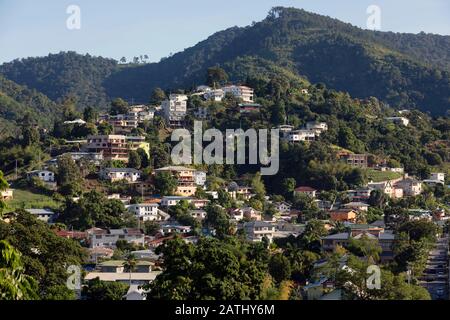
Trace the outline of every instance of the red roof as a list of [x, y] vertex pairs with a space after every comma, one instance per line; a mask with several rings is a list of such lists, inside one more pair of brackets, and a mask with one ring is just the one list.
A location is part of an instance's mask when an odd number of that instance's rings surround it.
[[301, 186], [297, 188], [294, 190], [297, 192], [312, 192], [317, 191], [316, 189], [306, 186]]

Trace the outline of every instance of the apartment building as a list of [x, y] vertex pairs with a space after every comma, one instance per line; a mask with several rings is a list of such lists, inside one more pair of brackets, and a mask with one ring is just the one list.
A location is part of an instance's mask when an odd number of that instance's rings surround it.
[[259, 242], [263, 241], [263, 238], [267, 238], [270, 244], [273, 240], [273, 236], [275, 232], [275, 226], [270, 223], [262, 221], [253, 221], [251, 222], [244, 223], [241, 227], [244, 231], [248, 240], [254, 242]]
[[168, 124], [173, 127], [179, 127], [183, 126], [184, 120], [186, 116], [187, 112], [187, 104], [188, 96], [183, 94], [171, 94], [167, 100], [163, 101], [162, 106], [164, 117]]
[[135, 244], [144, 246], [145, 240], [144, 233], [141, 231], [143, 230], [126, 228], [124, 229], [115, 229], [105, 230], [97, 228], [94, 228], [87, 231], [91, 248], [100, 247], [116, 248], [116, 243], [118, 240], [122, 240]]
[[254, 101], [254, 91], [252, 88], [245, 86], [240, 86], [230, 85], [232, 86], [228, 86], [222, 87], [222, 89], [225, 94], [229, 93], [233, 95], [235, 97], [241, 99], [245, 103], [253, 103]]
[[115, 182], [124, 180], [130, 183], [133, 183], [139, 181], [142, 173], [138, 170], [131, 168], [104, 168], [100, 170], [99, 175], [100, 179], [107, 180], [111, 182]]
[[368, 155], [366, 154], [345, 154], [341, 156], [341, 159], [344, 159], [348, 165], [355, 167], [366, 168], [368, 167]]
[[170, 215], [160, 210], [158, 204], [154, 203], [144, 203], [142, 204], [134, 204], [126, 206], [127, 210], [135, 215], [139, 219], [143, 221], [165, 221], [169, 219]]
[[162, 168], [155, 170], [155, 173], [160, 173], [165, 172], [169, 173], [177, 179], [178, 183], [177, 189], [175, 193], [180, 196], [191, 196], [195, 194], [197, 189], [195, 172], [197, 170], [189, 168], [180, 166], [170, 166]]
[[91, 135], [87, 137], [87, 142], [83, 149], [90, 153], [101, 153], [104, 160], [117, 160], [125, 162], [129, 162], [128, 161], [129, 152], [133, 150], [143, 149], [149, 157], [150, 144], [145, 141], [145, 137], [139, 136], [111, 135]]

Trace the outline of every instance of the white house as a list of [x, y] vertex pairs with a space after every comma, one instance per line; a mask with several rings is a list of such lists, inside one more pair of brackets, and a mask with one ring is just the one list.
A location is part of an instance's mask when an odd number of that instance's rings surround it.
[[327, 123], [323, 122], [322, 122], [311, 121], [306, 123], [306, 129], [314, 132], [319, 135], [323, 132], [328, 131], [328, 127]]
[[286, 137], [285, 135], [285, 139], [289, 142], [311, 141], [315, 141], [316, 136], [315, 132], [310, 130], [305, 130], [301, 129], [303, 130], [295, 130], [287, 133]]
[[165, 221], [169, 219], [170, 217], [168, 214], [158, 209], [158, 204], [154, 203], [148, 204], [143, 203], [145, 204], [134, 204], [126, 206], [127, 210], [132, 213], [138, 218], [143, 221]]
[[181, 126], [184, 120], [187, 113], [187, 104], [188, 96], [183, 94], [171, 94], [168, 100], [163, 101], [162, 108], [164, 115], [165, 120], [172, 126], [177, 126], [177, 127]]
[[444, 182], [445, 182], [445, 173], [431, 173], [430, 176], [430, 180], [438, 180]]
[[386, 117], [385, 119], [389, 121], [399, 125], [408, 126], [410, 122], [407, 118], [403, 117]]
[[189, 212], [192, 217], [199, 220], [203, 220], [205, 219], [207, 214], [205, 210], [190, 210]]
[[189, 202], [189, 204], [192, 200], [193, 199], [189, 197], [177, 196], [166, 196], [162, 198], [161, 202], [161, 206], [166, 207], [176, 206], [180, 201], [185, 200]]
[[53, 211], [46, 209], [26, 209], [26, 211], [36, 217], [37, 219], [47, 223], [51, 223], [53, 221], [55, 214]]
[[108, 180], [112, 182], [118, 181], [125, 180], [129, 182], [135, 182], [141, 179], [141, 171], [131, 168], [103, 168], [99, 173], [99, 177], [104, 180]]
[[272, 242], [275, 231], [275, 226], [270, 223], [262, 221], [254, 221], [248, 222], [243, 224], [242, 227], [246, 235], [247, 239], [253, 242], [262, 242], [263, 238], [267, 238], [270, 244]]
[[289, 203], [285, 202], [276, 202], [275, 204], [274, 202], [275, 209], [283, 215], [289, 214], [291, 210], [292, 206]]
[[205, 91], [204, 97], [206, 100], [210, 100], [217, 101], [217, 102], [222, 101], [225, 96], [225, 94], [224, 90], [220, 89], [216, 89], [214, 90], [210, 90], [206, 92]]
[[222, 87], [222, 89], [225, 94], [230, 93], [237, 98], [241, 98], [243, 102], [248, 103], [253, 103], [254, 99], [254, 91], [252, 88], [245, 86], [240, 86], [230, 85], [232, 86], [228, 86]]
[[202, 171], [195, 171], [194, 174], [195, 184], [199, 186], [204, 186], [206, 184], [206, 180], [207, 176], [206, 172]]
[[86, 231], [89, 235], [90, 245], [91, 248], [100, 247], [116, 248], [116, 242], [119, 240], [124, 240], [130, 243], [144, 246], [145, 242], [145, 238], [142, 231], [138, 229], [124, 228], [126, 229], [114, 229], [106, 230], [94, 228]]
[[28, 179], [30, 179], [33, 177], [38, 177], [41, 181], [46, 182], [55, 182], [55, 175], [53, 172], [46, 170], [36, 170], [34, 171], [28, 172], [27, 175]]

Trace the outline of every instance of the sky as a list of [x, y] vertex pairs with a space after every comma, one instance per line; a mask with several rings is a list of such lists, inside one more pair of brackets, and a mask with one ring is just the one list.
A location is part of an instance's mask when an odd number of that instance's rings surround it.
[[[158, 61], [162, 58], [192, 46], [216, 32], [232, 26], [245, 26], [265, 18], [271, 7], [278, 6], [294, 7], [333, 17], [363, 28], [367, 28], [367, 8], [371, 5], [377, 5], [380, 9], [381, 31], [387, 31], [417, 33], [422, 31], [450, 36], [450, 0], [444, 0], [297, 0], [228, 0], [224, 1], [204, 0], [131, 0], [126, 1], [98, 0], [0, 0], [0, 63], [31, 56], [42, 56], [63, 51], [75, 51], [79, 53], [118, 59], [124, 56], [129, 59], [135, 56], [148, 55], [150, 61]], [[67, 13], [68, 6], [77, 5], [81, 12], [78, 19], [73, 20], [72, 12]], [[80, 21], [80, 28], [71, 29], [67, 28], [67, 21], [74, 22]]]

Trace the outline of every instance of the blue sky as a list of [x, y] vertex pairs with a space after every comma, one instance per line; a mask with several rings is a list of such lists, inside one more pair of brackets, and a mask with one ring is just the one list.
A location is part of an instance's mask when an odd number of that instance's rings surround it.
[[[277, 1], [271, 0], [230, 0], [224, 1], [202, 0], [130, 0], [126, 1], [88, 0], [0, 0], [0, 63], [23, 57], [44, 55], [69, 50], [118, 59], [123, 56], [130, 58], [139, 55], [148, 54], [151, 61], [159, 61], [160, 58], [192, 46], [217, 31], [233, 26], [244, 26], [263, 19], [272, 6], [291, 6], [334, 17], [364, 28], [368, 17], [366, 10], [369, 5], [378, 5], [381, 9], [381, 31], [388, 31], [417, 33], [421, 31], [441, 34], [450, 35], [450, 1], [444, 0], [409, 1], [405, 0], [294, 0]], [[81, 10], [81, 30], [67, 30], [66, 21], [69, 16], [66, 12], [68, 5], [78, 5]]]

